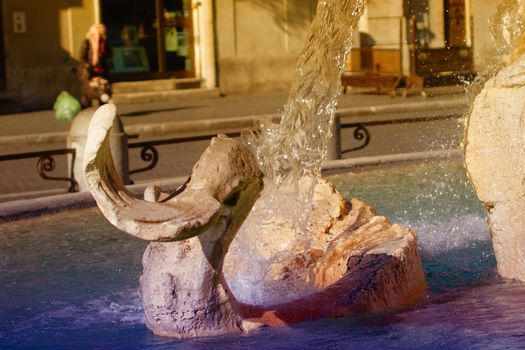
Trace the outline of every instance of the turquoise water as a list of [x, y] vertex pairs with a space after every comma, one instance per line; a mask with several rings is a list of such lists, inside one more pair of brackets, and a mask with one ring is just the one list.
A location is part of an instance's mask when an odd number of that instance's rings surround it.
[[[490, 236], [483, 207], [479, 202], [466, 176], [465, 169], [459, 161], [439, 161], [435, 162], [412, 163], [394, 166], [365, 168], [352, 172], [329, 177], [330, 181], [339, 189], [346, 198], [358, 198], [373, 205], [380, 215], [386, 216], [391, 222], [414, 228], [418, 233], [418, 241], [427, 275], [427, 280], [430, 291], [443, 291], [469, 281], [484, 280], [495, 274], [494, 269], [496, 264], [490, 240]], [[442, 274], [446, 275], [447, 279], [439, 278]]]
[[519, 283], [503, 282], [496, 277], [495, 262], [484, 213], [471, 190], [461, 166], [458, 162], [436, 162], [377, 168], [371, 168], [328, 177], [347, 197], [357, 197], [374, 204], [380, 213], [397, 222], [413, 227], [417, 230], [428, 286], [427, 297], [413, 309], [393, 313], [357, 316], [308, 322], [282, 328], [265, 328], [253, 334], [179, 341], [154, 336], [145, 327], [137, 289], [141, 268], [141, 259], [146, 243], [115, 230], [95, 209], [67, 212], [0, 225], [0, 349], [284, 349], [379, 349], [486, 349], [517, 348], [525, 346], [525, 286]]

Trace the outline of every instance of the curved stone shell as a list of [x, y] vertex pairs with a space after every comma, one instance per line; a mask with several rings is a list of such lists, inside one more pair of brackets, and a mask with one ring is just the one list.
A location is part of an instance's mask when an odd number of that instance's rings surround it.
[[146, 240], [157, 241], [169, 241], [185, 239], [200, 234], [218, 218], [218, 214], [221, 208], [221, 202], [238, 187], [254, 178], [261, 177], [254, 156], [248, 147], [239, 142], [224, 136], [219, 136], [213, 139], [211, 144], [194, 167], [191, 178], [184, 191], [175, 197], [165, 202], [151, 202], [137, 198], [125, 188], [115, 169], [110, 151], [109, 132], [116, 114], [115, 105], [107, 104], [97, 110], [90, 124], [84, 159], [84, 166], [86, 179], [101, 211], [111, 223], [121, 230]]

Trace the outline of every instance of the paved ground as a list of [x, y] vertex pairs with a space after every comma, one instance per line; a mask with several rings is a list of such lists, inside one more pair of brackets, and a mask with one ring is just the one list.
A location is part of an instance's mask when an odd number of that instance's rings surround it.
[[[287, 93], [281, 92], [270, 92], [266, 93], [257, 93], [233, 95], [200, 99], [189, 99], [185, 100], [144, 104], [131, 104], [118, 106], [119, 113], [125, 125], [168, 122], [229, 117], [238, 117], [250, 115], [272, 114], [280, 111], [287, 99]], [[69, 130], [70, 123], [55, 120], [53, 110], [42, 111], [14, 114], [8, 114], [0, 115], [0, 137], [25, 134], [44, 133]], [[338, 103], [340, 108], [377, 105], [396, 104], [426, 100], [418, 95], [405, 97], [391, 97], [387, 95], [346, 93], [340, 96]], [[428, 89], [429, 96], [427, 100], [446, 99], [451, 98], [451, 93], [457, 93], [459, 89], [443, 88]]]
[[[281, 110], [287, 98], [287, 94], [282, 92], [256, 93], [201, 99], [194, 99], [157, 103], [119, 105], [118, 109], [124, 125], [137, 125], [231, 117], [240, 117], [254, 115], [274, 114]], [[416, 126], [403, 126], [395, 125], [373, 129], [375, 139], [383, 142], [375, 142], [373, 147], [355, 154], [357, 157], [396, 152], [408, 152], [423, 149], [436, 149], [456, 147], [461, 137], [462, 129], [455, 120], [444, 122], [420, 123]], [[61, 182], [45, 181], [40, 179], [35, 170], [36, 159], [0, 162], [0, 198], [17, 198], [5, 196], [28, 191], [56, 190], [63, 191], [66, 186]], [[136, 181], [144, 181], [157, 178], [187, 175], [191, 170], [192, 166], [207, 145], [207, 141], [188, 144], [170, 145], [159, 149], [161, 161], [155, 170], [147, 173], [137, 174], [132, 178]], [[70, 123], [55, 120], [53, 110], [27, 113], [0, 115], [0, 139], [19, 135], [63, 132], [69, 129]], [[429, 90], [429, 98], [425, 99], [419, 96], [399, 97], [392, 97], [385, 95], [346, 93], [339, 98], [339, 108], [399, 104], [409, 104], [413, 102], [442, 100], [449, 101], [460, 95], [457, 90], [443, 88]], [[9, 143], [0, 146], [0, 155], [45, 149], [66, 148], [64, 143], [49, 143], [29, 146], [22, 143]], [[130, 151], [130, 169], [143, 166], [138, 149]], [[66, 175], [66, 157], [57, 158], [56, 176]], [[351, 134], [343, 138], [343, 148], [348, 145], [347, 139], [352, 139]]]

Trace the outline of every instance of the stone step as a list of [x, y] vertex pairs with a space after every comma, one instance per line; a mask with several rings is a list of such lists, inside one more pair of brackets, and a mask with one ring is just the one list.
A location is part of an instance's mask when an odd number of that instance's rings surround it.
[[24, 111], [24, 107], [20, 104], [15, 102], [13, 99], [9, 98], [4, 98], [0, 96], [0, 115], [3, 114], [7, 114], [20, 113]]
[[134, 93], [151, 92], [184, 89], [193, 89], [201, 87], [201, 79], [197, 78], [182, 78], [180, 79], [170, 79], [148, 80], [141, 81], [121, 82], [113, 83], [112, 86], [113, 93]]
[[218, 88], [198, 88], [196, 89], [166, 90], [160, 91], [139, 92], [125, 93], [114, 93], [112, 96], [112, 102], [116, 104], [133, 104], [144, 103], [159, 102], [179, 100], [197, 99], [201, 98], [220, 97], [220, 92]]

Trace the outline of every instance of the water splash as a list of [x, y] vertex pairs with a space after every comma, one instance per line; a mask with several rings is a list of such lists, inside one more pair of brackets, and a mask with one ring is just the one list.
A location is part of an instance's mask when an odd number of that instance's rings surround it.
[[[321, 164], [324, 158], [340, 90], [340, 81], [351, 45], [353, 32], [364, 9], [364, 0], [321, 0], [304, 48], [299, 57], [295, 80], [293, 84], [279, 124], [273, 124], [270, 119], [261, 120], [257, 133], [247, 132], [242, 136], [257, 155], [260, 167], [265, 176], [265, 186], [257, 202], [236, 236], [236, 242], [230, 246], [230, 252], [240, 249], [238, 254], [250, 262], [235, 269], [237, 276], [231, 279], [230, 286], [238, 300], [254, 305], [268, 305], [281, 303], [311, 294], [315, 288], [311, 282], [301, 278], [307, 263], [294, 269], [286, 280], [272, 281], [267, 277], [273, 269], [291, 264], [289, 260], [294, 258], [294, 252], [308, 251], [312, 238], [318, 233], [311, 226], [310, 215], [314, 206], [314, 194], [321, 172]], [[254, 231], [263, 234], [255, 245], [251, 244]], [[279, 245], [268, 244], [277, 241]]]
[[491, 29], [490, 33], [493, 40], [497, 44], [495, 58], [505, 58], [502, 60], [498, 60], [500, 65], [504, 65], [508, 64], [510, 59], [509, 57], [516, 47], [524, 28], [525, 1], [521, 0], [503, 0], [498, 6], [495, 13], [491, 19], [489, 24]]
[[319, 179], [321, 164], [325, 156], [327, 143], [336, 108], [337, 98], [340, 93], [340, 79], [345, 67], [346, 59], [351, 46], [353, 30], [357, 24], [364, 10], [364, 0], [323, 0], [318, 3], [317, 12], [304, 48], [299, 57], [295, 81], [292, 87], [279, 124], [273, 124], [270, 119], [261, 120], [257, 133], [248, 132], [244, 134], [244, 140], [253, 147], [266, 180], [266, 186], [276, 186], [276, 193], [284, 186], [296, 188], [298, 197], [311, 198], [315, 181], [310, 181], [310, 188], [302, 191], [297, 190], [299, 179], [307, 177]]
[[492, 44], [490, 57], [487, 58], [487, 63], [484, 67], [471, 82], [464, 81], [466, 95], [473, 101], [483, 88], [485, 83], [499, 72], [503, 68], [510, 64], [516, 58], [525, 52], [525, 0], [503, 0], [497, 6], [493, 15], [489, 20], [488, 25]]

